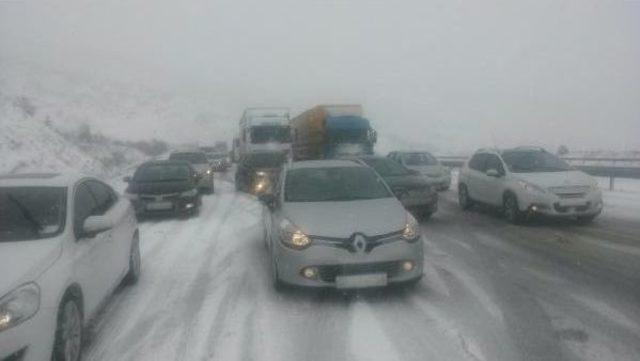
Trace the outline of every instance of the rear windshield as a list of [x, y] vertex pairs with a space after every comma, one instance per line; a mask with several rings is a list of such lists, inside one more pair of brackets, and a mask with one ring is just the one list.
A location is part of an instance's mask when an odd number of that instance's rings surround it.
[[405, 164], [411, 166], [424, 166], [437, 165], [438, 163], [437, 159], [428, 153], [411, 153], [405, 154], [402, 158]]
[[63, 231], [66, 213], [66, 199], [67, 191], [65, 187], [1, 187], [0, 192], [0, 242], [39, 239], [52, 237]]
[[410, 174], [407, 168], [393, 160], [385, 158], [371, 158], [363, 160], [366, 164], [373, 168], [378, 174], [384, 177], [393, 176], [397, 176], [410, 175]]
[[193, 164], [197, 164], [208, 163], [208, 159], [204, 153], [172, 153], [169, 158], [170, 160], [181, 161], [186, 161]]
[[308, 202], [341, 201], [387, 198], [392, 196], [383, 182], [372, 169], [365, 167], [332, 167], [328, 168], [306, 168], [290, 170], [287, 174], [285, 185], [285, 202]]
[[141, 182], [173, 181], [180, 181], [187, 180], [190, 176], [191, 173], [188, 165], [180, 164], [158, 164], [156, 165], [147, 165], [139, 168], [134, 175], [134, 181]]

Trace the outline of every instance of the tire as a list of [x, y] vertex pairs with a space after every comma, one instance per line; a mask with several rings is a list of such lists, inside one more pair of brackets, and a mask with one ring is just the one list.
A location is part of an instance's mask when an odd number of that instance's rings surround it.
[[280, 278], [278, 272], [278, 268], [277, 263], [276, 261], [272, 259], [272, 281], [273, 287], [276, 292], [281, 292], [285, 290], [285, 285]]
[[515, 195], [511, 193], [506, 193], [503, 199], [503, 213], [505, 217], [510, 223], [515, 224], [521, 224], [524, 218], [524, 214], [520, 211], [517, 199]]
[[138, 233], [136, 233], [133, 240], [131, 249], [129, 257], [129, 269], [124, 279], [124, 285], [133, 285], [137, 283], [139, 279], [141, 271], [141, 258], [139, 244], [139, 237]]
[[63, 300], [58, 311], [57, 322], [52, 360], [55, 361], [79, 361], [81, 353], [83, 334], [83, 317], [80, 305], [74, 296], [68, 294]]
[[460, 184], [458, 191], [458, 200], [459, 204], [463, 211], [464, 210], [468, 210], [475, 204], [469, 195], [467, 187], [465, 184]]

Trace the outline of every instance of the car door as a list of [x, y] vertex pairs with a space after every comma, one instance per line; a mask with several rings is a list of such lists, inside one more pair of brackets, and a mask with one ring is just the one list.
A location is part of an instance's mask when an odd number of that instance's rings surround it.
[[105, 256], [109, 254], [111, 232], [107, 231], [92, 235], [84, 234], [83, 229], [84, 221], [98, 210], [98, 203], [91, 191], [86, 180], [76, 186], [74, 191], [73, 220], [73, 229], [76, 239], [73, 258], [74, 264], [74, 274], [82, 289], [87, 315], [92, 314], [110, 290], [111, 277], [109, 273], [110, 267], [110, 258]]
[[466, 183], [469, 195], [472, 199], [482, 202], [487, 202], [488, 197], [483, 193], [485, 178], [485, 169], [487, 154], [485, 153], [477, 153], [469, 160], [466, 177], [467, 177]]
[[[504, 176], [505, 172], [502, 162], [498, 156], [494, 154], [487, 154], [485, 161], [485, 170], [482, 175], [479, 175], [479, 183], [482, 193], [486, 197], [485, 201], [490, 204], [495, 205], [502, 205], [502, 195], [505, 188], [504, 184], [505, 180]], [[489, 170], [494, 170], [498, 172], [498, 176], [490, 176], [485, 173]]]
[[97, 207], [93, 215], [103, 215], [109, 212], [114, 216], [115, 226], [110, 230], [104, 232], [107, 237], [105, 240], [105, 253], [102, 255], [109, 258], [107, 273], [105, 276], [109, 278], [109, 286], [113, 287], [118, 283], [126, 270], [128, 266], [128, 262], [130, 249], [130, 245], [133, 233], [130, 220], [128, 218], [128, 209], [121, 204], [117, 204], [119, 200], [116, 194], [110, 187], [103, 183], [96, 180], [86, 182], [97, 203]]

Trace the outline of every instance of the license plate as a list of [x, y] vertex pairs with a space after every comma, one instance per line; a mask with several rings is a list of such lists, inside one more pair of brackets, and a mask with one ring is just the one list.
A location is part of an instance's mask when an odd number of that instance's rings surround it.
[[155, 211], [164, 210], [169, 210], [173, 209], [173, 203], [171, 202], [153, 202], [147, 204], [146, 207], [147, 210]]
[[372, 274], [357, 275], [341, 276], [336, 276], [336, 287], [340, 289], [361, 288], [386, 286], [388, 282], [387, 275], [386, 273], [376, 273]]

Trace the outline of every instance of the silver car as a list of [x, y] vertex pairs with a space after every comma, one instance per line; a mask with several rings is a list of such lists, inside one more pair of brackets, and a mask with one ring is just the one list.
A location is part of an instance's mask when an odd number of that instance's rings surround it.
[[415, 283], [420, 280], [423, 270], [423, 246], [418, 223], [403, 207], [382, 179], [370, 167], [346, 160], [317, 160], [291, 163], [283, 168], [273, 194], [264, 194], [259, 197], [264, 204], [263, 218], [266, 244], [270, 254], [274, 286], [278, 289], [284, 284], [313, 287], [333, 287], [343, 289], [385, 286], [390, 283]]
[[450, 169], [442, 165], [431, 153], [422, 151], [418, 152], [401, 152], [396, 151], [389, 153], [388, 157], [398, 162], [406, 167], [419, 173], [425, 176], [430, 185], [439, 190], [446, 190], [450, 189], [451, 177]]

